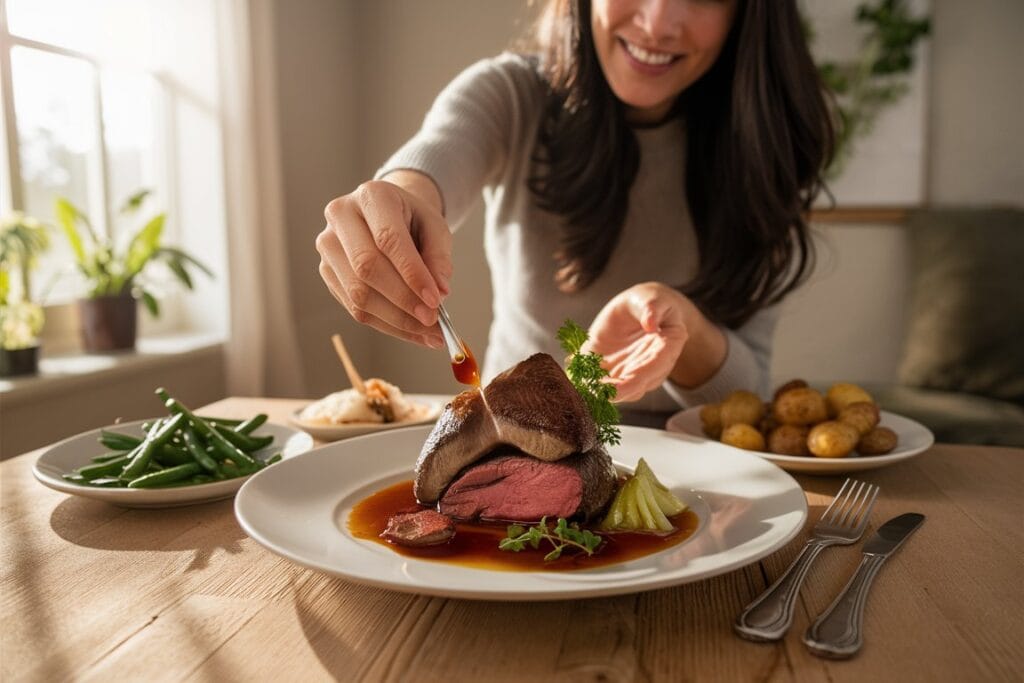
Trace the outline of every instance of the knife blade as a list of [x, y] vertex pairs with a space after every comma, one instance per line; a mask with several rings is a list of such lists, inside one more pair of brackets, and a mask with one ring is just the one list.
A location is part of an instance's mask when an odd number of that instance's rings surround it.
[[863, 553], [867, 555], [878, 555], [887, 556], [896, 550], [920, 525], [924, 520], [924, 515], [917, 513], [905, 513], [887, 521], [877, 531], [863, 546]]
[[863, 644], [862, 629], [863, 613], [869, 587], [882, 565], [924, 521], [924, 515], [917, 513], [905, 513], [885, 522], [863, 546], [863, 555], [860, 565], [842, 591], [823, 614], [808, 629], [802, 640], [814, 655], [839, 659], [847, 658], [857, 653]]

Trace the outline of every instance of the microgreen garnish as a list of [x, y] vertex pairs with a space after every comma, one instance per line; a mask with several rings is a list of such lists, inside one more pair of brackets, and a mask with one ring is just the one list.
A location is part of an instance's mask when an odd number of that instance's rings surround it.
[[593, 554], [602, 541], [600, 536], [587, 530], [580, 529], [577, 523], [568, 523], [565, 518], [559, 518], [554, 528], [550, 529], [544, 516], [537, 525], [530, 527], [514, 524], [507, 527], [507, 538], [500, 540], [499, 549], [507, 551], [520, 552], [527, 545], [534, 549], [538, 549], [542, 541], [548, 541], [554, 548], [543, 557], [544, 561], [552, 561], [558, 559], [564, 550], [574, 548], [583, 551], [589, 556]]
[[582, 353], [581, 348], [588, 338], [587, 332], [568, 318], [558, 332], [558, 338], [562, 347], [570, 356], [566, 371], [570, 380], [586, 404], [598, 428], [598, 439], [602, 444], [617, 445], [620, 441], [620, 431], [618, 425], [620, 418], [619, 411], [612, 402], [617, 392], [614, 386], [601, 380], [609, 374], [601, 365], [602, 356], [596, 352]]

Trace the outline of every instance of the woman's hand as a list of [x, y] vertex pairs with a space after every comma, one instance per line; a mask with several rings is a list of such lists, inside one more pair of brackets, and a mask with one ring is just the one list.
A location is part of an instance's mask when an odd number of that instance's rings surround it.
[[600, 353], [604, 359], [603, 365], [609, 371], [609, 380], [617, 389], [616, 401], [634, 401], [659, 386], [668, 378], [683, 386], [696, 386], [711, 377], [724, 360], [727, 348], [724, 334], [701, 314], [695, 305], [681, 293], [661, 283], [651, 282], [636, 285], [618, 294], [605, 305], [589, 328], [589, 339], [584, 350]]
[[419, 173], [408, 171], [390, 174], [387, 180], [366, 182], [350, 194], [332, 200], [325, 209], [327, 224], [316, 240], [316, 247], [321, 257], [319, 272], [330, 291], [355, 319], [387, 334], [435, 348], [443, 348], [443, 340], [437, 327], [437, 308], [449, 291], [449, 281], [452, 274], [451, 253], [451, 234], [440, 210], [441, 198], [432, 181]]

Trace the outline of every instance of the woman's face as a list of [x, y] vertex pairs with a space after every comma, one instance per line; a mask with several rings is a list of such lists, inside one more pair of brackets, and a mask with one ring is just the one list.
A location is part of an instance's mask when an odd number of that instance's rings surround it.
[[639, 123], [655, 123], [665, 117], [680, 94], [711, 68], [724, 45], [735, 15], [736, 0], [593, 0], [591, 14], [592, 32], [598, 58], [607, 81], [617, 97], [628, 106], [628, 120]]

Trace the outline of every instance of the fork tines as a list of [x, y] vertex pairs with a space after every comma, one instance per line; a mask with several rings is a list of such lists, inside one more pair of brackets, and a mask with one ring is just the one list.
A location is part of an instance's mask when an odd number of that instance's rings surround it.
[[857, 527], [864, 523], [873, 506], [880, 487], [847, 478], [829, 506], [822, 515], [821, 521], [827, 524], [842, 527]]

